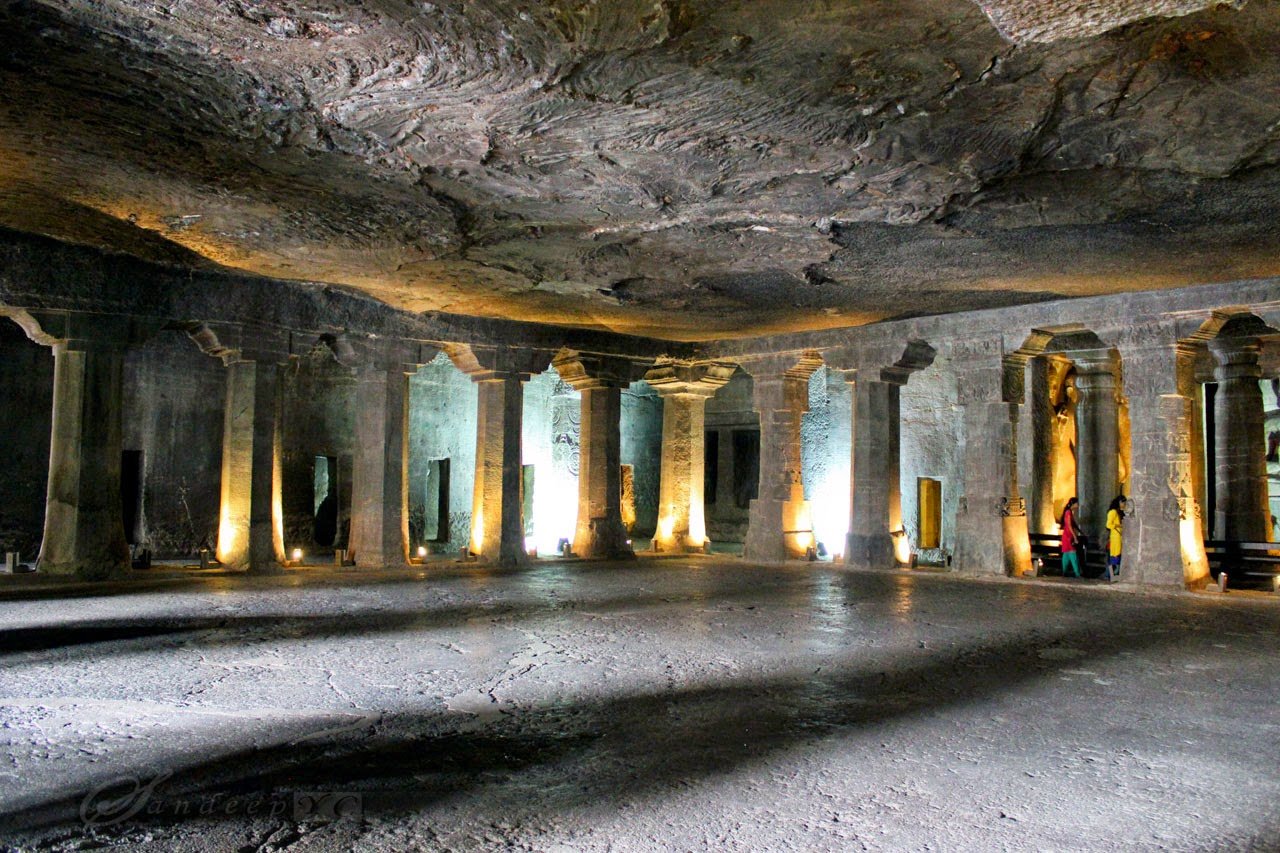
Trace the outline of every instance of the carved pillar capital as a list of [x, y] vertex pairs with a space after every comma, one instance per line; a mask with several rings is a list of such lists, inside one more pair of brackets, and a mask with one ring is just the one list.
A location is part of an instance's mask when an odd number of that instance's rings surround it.
[[1226, 338], [1215, 338], [1208, 343], [1208, 347], [1215, 360], [1214, 375], [1219, 382], [1226, 382], [1232, 380], [1259, 380], [1263, 377], [1260, 364], [1261, 342], [1257, 337], [1230, 337]]
[[662, 397], [684, 395], [711, 397], [731, 379], [737, 368], [736, 364], [718, 361], [706, 362], [693, 362], [662, 359], [645, 373], [644, 380]]
[[610, 387], [623, 389], [644, 376], [644, 365], [625, 357], [589, 354], [564, 349], [552, 359], [551, 364], [564, 382], [579, 391]]

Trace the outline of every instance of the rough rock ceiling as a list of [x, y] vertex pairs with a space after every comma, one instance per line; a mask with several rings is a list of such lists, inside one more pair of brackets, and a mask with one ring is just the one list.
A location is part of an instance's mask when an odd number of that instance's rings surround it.
[[1280, 2], [1263, 0], [1197, 11], [1199, 2], [891, 0], [880, 2], [733, 2], [729, 0], [433, 0], [0, 0], [0, 224], [194, 267], [216, 266], [358, 287], [400, 307], [533, 319], [684, 339], [858, 324], [890, 317], [1020, 303], [1040, 299], [1280, 274]]

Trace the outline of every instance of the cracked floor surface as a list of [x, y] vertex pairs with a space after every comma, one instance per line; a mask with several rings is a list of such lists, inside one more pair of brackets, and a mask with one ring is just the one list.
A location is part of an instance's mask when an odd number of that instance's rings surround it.
[[[829, 565], [765, 568], [729, 559], [696, 558], [619, 565], [545, 564], [513, 574], [450, 567], [413, 573], [295, 573], [275, 579], [217, 578], [118, 589], [115, 594], [0, 601], [0, 844], [26, 849], [246, 850], [1239, 850], [1280, 848], [1280, 724], [1276, 602], [1245, 597], [1141, 596], [1108, 589], [978, 582], [946, 576], [853, 572]], [[348, 791], [356, 798], [299, 798]]]

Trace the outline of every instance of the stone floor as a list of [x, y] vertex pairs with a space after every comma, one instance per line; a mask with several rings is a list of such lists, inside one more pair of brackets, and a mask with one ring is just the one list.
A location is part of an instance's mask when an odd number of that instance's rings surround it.
[[0, 846], [65, 849], [107, 846], [144, 850], [1185, 850], [1280, 849], [1280, 604], [1272, 598], [1138, 595], [1111, 588], [966, 580], [944, 575], [853, 572], [829, 565], [761, 568], [724, 557], [613, 565], [551, 564], [504, 575], [461, 566], [408, 573], [299, 572], [268, 580], [217, 576], [86, 594], [69, 587], [42, 601], [4, 593], [0, 606]]

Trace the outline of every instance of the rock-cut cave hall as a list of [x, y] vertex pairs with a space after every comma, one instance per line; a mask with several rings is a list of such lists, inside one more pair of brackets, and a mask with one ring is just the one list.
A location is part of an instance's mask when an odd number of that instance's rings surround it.
[[0, 850], [293, 851], [1280, 850], [1280, 4], [1273, 0], [236, 0], [0, 0]]

